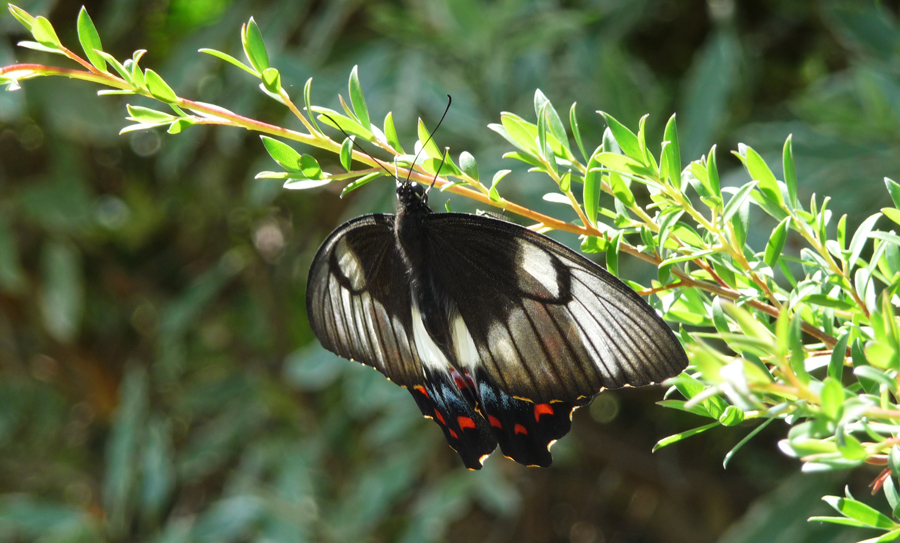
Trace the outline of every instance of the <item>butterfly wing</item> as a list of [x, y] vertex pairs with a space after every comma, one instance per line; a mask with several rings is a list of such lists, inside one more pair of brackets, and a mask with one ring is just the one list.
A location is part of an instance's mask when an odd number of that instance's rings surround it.
[[419, 354], [413, 333], [411, 302], [407, 270], [396, 248], [393, 215], [377, 214], [363, 216], [345, 223], [333, 232], [322, 245], [314, 258], [309, 274], [306, 305], [311, 328], [324, 347], [335, 354], [373, 367], [397, 384], [408, 388], [423, 414], [434, 419], [443, 430], [448, 442], [460, 455], [468, 468], [480, 469], [482, 459], [496, 448], [497, 442], [487, 422], [475, 409], [474, 403], [453, 380], [448, 373], [426, 371]]
[[686, 354], [671, 329], [637, 293], [601, 267], [556, 241], [509, 222], [470, 214], [443, 213], [430, 215], [424, 225], [427, 232], [430, 265], [456, 304], [477, 351], [476, 367], [469, 370], [484, 375], [497, 389], [514, 398], [530, 400], [536, 404], [559, 402], [579, 403], [604, 389], [657, 383], [682, 371], [688, 365]]

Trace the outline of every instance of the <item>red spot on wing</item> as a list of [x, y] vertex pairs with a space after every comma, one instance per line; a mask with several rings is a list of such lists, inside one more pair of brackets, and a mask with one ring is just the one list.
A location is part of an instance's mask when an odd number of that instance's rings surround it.
[[463, 416], [459, 416], [458, 419], [459, 427], [463, 430], [467, 428], [476, 428], [475, 422], [469, 417]]
[[416, 385], [413, 389], [422, 394], [427, 398], [429, 396], [427, 390], [424, 386], [420, 385]]
[[446, 425], [446, 423], [443, 417], [440, 412], [438, 412], [436, 408], [434, 411], [436, 418], [442, 425]]
[[449, 428], [449, 432], [454, 439], [458, 439], [458, 435], [456, 434], [454, 430], [450, 429]]
[[516, 424], [514, 428], [515, 435], [516, 434], [520, 434], [527, 435], [528, 433], [527, 429], [522, 425], [520, 424]]
[[547, 403], [543, 403], [539, 404], [535, 404], [534, 411], [536, 421], [539, 421], [540, 415], [545, 414], [553, 415], [554, 411], [553, 407]]
[[500, 421], [496, 417], [492, 415], [488, 415], [488, 419], [490, 423], [491, 426], [502, 429], [502, 425]]

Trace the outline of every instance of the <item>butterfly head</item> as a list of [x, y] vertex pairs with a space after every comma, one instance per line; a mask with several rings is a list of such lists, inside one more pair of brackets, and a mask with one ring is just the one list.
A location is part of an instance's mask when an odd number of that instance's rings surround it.
[[397, 185], [396, 192], [400, 206], [403, 207], [427, 206], [427, 200], [428, 190], [423, 185], [403, 179], [397, 179]]

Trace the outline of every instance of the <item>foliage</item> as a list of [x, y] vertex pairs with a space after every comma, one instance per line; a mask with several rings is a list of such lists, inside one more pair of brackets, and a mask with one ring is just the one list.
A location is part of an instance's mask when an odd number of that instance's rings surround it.
[[[311, 78], [295, 104], [253, 18], [240, 29], [246, 63], [219, 50], [201, 49], [259, 79], [260, 91], [288, 109], [303, 129], [280, 128], [211, 104], [181, 98], [158, 72], [140, 67], [143, 50], [122, 63], [101, 49], [101, 39], [85, 9], [78, 14], [77, 31], [84, 58], [65, 48], [48, 20], [11, 6], [10, 10], [35, 38], [20, 45], [75, 60], [80, 70], [25, 63], [0, 69], [0, 78], [11, 90], [35, 76], [58, 75], [111, 87], [102, 94], [138, 95], [166, 104], [160, 108], [129, 104], [126, 133], [163, 127], [173, 135], [208, 125], [238, 127], [261, 133], [263, 146], [281, 170], [259, 172], [258, 179], [274, 179], [290, 190], [340, 185], [343, 196], [392, 171], [436, 187], [531, 220], [538, 229], [577, 233], [584, 251], [603, 254], [611, 271], [618, 272], [621, 251], [657, 266], [657, 279], [647, 286], [633, 282], [680, 330], [691, 355], [692, 369], [672, 382], [684, 400], [666, 399], [663, 405], [711, 419], [710, 423], [660, 441], [660, 448], [715, 427], [759, 423], [724, 461], [774, 419], [791, 425], [781, 451], [802, 460], [804, 472], [849, 469], [866, 463], [887, 466], [877, 481], [893, 511], [897, 511], [896, 393], [900, 343], [894, 314], [900, 265], [900, 236], [874, 227], [900, 221], [900, 185], [884, 180], [894, 203], [849, 231], [847, 215], [834, 222], [827, 197], [801, 204], [792, 138], [783, 145], [780, 180], [758, 151], [741, 144], [735, 153], [750, 179], [734, 188], [722, 182], [715, 145], [705, 156], [684, 166], [681, 158], [697, 145], [680, 143], [674, 115], [665, 125], [659, 150], [649, 144], [647, 116], [634, 132], [606, 112], [604, 133], [582, 121], [574, 103], [562, 116], [541, 91], [534, 93], [534, 119], [505, 112], [489, 127], [516, 149], [503, 155], [552, 181], [544, 201], [569, 207], [543, 212], [503, 197], [517, 189], [509, 170], [478, 162], [466, 151], [442, 164], [442, 153], [419, 120], [415, 153], [403, 151], [392, 114], [375, 123], [355, 67], [340, 111], [313, 105]], [[271, 414], [290, 410], [291, 398], [275, 394], [264, 404], [252, 401], [273, 384], [270, 376], [219, 379], [214, 365], [185, 372], [186, 359], [197, 352], [196, 338], [184, 334], [188, 323], [251, 264], [246, 254], [236, 251], [226, 254], [190, 283], [185, 296], [165, 306], [158, 322], [166, 331], [150, 373], [141, 364], [126, 365], [107, 449], [102, 522], [78, 509], [49, 506], [29, 497], [7, 496], [0, 507], [0, 528], [24, 539], [47, 529], [59, 540], [122, 539], [136, 526], [159, 528], [163, 540], [232, 540], [254, 533], [277, 539], [357, 539], [387, 516], [386, 508], [428, 473], [425, 450], [434, 443], [402, 438], [419, 415], [399, 390], [374, 388], [375, 372], [346, 377], [347, 396], [367, 399], [355, 407], [360, 418], [379, 410], [391, 414], [364, 436], [365, 453], [384, 455], [381, 469], [365, 471], [354, 487], [320, 479], [326, 452], [349, 427], [344, 422], [299, 442], [280, 426], [297, 423]], [[436, 537], [470, 500], [503, 517], [517, 508], [517, 495], [501, 471], [488, 468], [484, 473], [449, 475], [420, 498], [414, 518], [403, 528], [406, 540]], [[78, 288], [81, 257], [66, 240], [49, 241], [40, 257], [47, 288], [39, 301], [48, 335], [62, 345], [73, 340], [86, 313], [103, 310], [86, 306]], [[174, 513], [171, 504], [177, 485], [203, 486], [212, 471], [232, 463], [237, 472], [220, 498], [194, 519]], [[812, 518], [884, 531], [886, 541], [900, 533], [897, 521], [854, 499], [849, 493], [843, 498], [825, 498], [842, 516]], [[297, 353], [288, 373], [300, 389], [320, 392], [339, 378], [333, 360], [314, 348]], [[297, 142], [336, 154], [344, 171], [337, 173], [282, 140]], [[343, 507], [320, 513], [308, 496], [324, 492], [344, 493]], [[765, 245], [752, 250], [757, 216], [760, 211], [774, 220]], [[391, 156], [378, 161], [347, 142], [335, 127]], [[4, 288], [11, 292], [24, 288], [19, 268], [0, 268]], [[221, 452], [249, 435], [257, 442], [240, 460]], [[9, 235], [0, 237], [0, 251], [10, 248]], [[24, 520], [43, 516], [40, 529]], [[265, 473], [266, 486], [256, 486], [257, 475]], [[216, 340], [214, 327], [200, 343]], [[555, 217], [573, 213], [572, 222]]]

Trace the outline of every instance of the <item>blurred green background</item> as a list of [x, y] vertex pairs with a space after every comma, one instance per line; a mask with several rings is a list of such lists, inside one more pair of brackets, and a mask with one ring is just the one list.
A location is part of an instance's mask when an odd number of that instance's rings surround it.
[[[651, 455], [656, 440], [700, 423], [687, 415], [655, 406], [661, 389], [609, 392], [575, 414], [572, 434], [555, 446], [552, 469], [526, 469], [495, 454], [480, 473], [466, 471], [433, 423], [423, 420], [409, 395], [374, 371], [323, 352], [309, 331], [304, 310], [305, 279], [313, 251], [337, 224], [360, 213], [393, 209], [393, 183], [384, 178], [340, 201], [338, 186], [314, 192], [285, 192], [277, 181], [252, 179], [257, 170], [274, 169], [257, 136], [236, 129], [195, 127], [174, 137], [158, 131], [122, 135], [126, 102], [154, 106], [148, 99], [97, 97], [91, 84], [56, 79], [27, 81], [22, 91], [0, 94], [0, 541], [282, 542], [330, 541], [654, 542], [851, 541], [875, 534], [805, 522], [825, 510], [819, 498], [848, 484], [860, 496], [877, 473], [876, 467], [841, 477], [805, 475], [776, 448], [784, 428], [775, 423], [722, 468], [722, 458], [752, 427], [715, 430]], [[438, 136], [439, 143], [476, 156], [483, 178], [513, 163], [499, 159], [508, 145], [486, 125], [508, 110], [533, 120], [533, 92], [540, 87], [562, 113], [576, 100], [583, 134], [593, 148], [604, 128], [594, 110], [605, 110], [633, 128], [649, 112], [649, 142], [659, 142], [666, 118], [677, 111], [685, 164], [718, 145], [724, 184], [738, 184], [744, 175], [727, 153], [743, 141], [777, 165], [784, 139], [793, 132], [802, 197], [831, 195], [835, 214], [849, 213], [851, 228], [887, 200], [881, 177], [900, 178], [900, 33], [897, 26], [898, 2], [745, 0], [395, 1], [110, 0], [87, 3], [107, 51], [122, 60], [141, 47], [150, 50], [141, 63], [160, 72], [179, 94], [277, 124], [297, 126], [285, 109], [259, 93], [255, 79], [196, 49], [209, 46], [240, 56], [239, 25], [254, 15], [290, 95], [298, 99], [305, 79], [314, 76], [313, 103], [336, 108], [351, 68], [358, 64], [373, 119], [392, 111], [403, 143], [411, 149], [418, 115], [433, 126], [451, 93], [454, 104]], [[15, 48], [16, 41], [30, 38], [12, 16], [0, 14], [0, 65], [33, 61], [70, 66], [61, 58]], [[38, 0], [17, 3], [33, 15], [48, 15], [64, 42], [76, 51], [75, 20], [81, 2]], [[504, 197], [568, 218], [541, 198], [548, 181], [519, 170], [504, 182]], [[628, 260], [621, 273], [647, 281], [656, 271]], [[772, 226], [761, 221], [750, 242], [761, 249]], [[313, 152], [325, 166], [337, 167], [335, 157]], [[455, 197], [453, 209], [473, 209]]]

